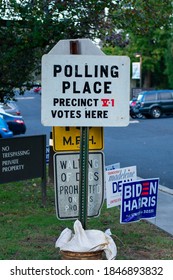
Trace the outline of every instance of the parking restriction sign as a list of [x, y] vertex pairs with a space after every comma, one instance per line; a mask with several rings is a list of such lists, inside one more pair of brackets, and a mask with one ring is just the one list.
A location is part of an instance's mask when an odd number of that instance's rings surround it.
[[[80, 128], [78, 127], [53, 127], [53, 148], [55, 152], [62, 151], [79, 151], [80, 147]], [[103, 132], [103, 128], [101, 127], [90, 127], [89, 130], [89, 150], [102, 150], [104, 147]]]

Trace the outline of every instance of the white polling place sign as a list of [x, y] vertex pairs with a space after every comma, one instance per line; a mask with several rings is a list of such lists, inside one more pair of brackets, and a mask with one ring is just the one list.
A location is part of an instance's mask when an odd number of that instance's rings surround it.
[[106, 183], [106, 194], [107, 204], [107, 208], [110, 208], [116, 206], [121, 205], [121, 200], [122, 186], [124, 182], [127, 182], [134, 181], [137, 179], [137, 175], [136, 166], [130, 166], [130, 167], [114, 169], [115, 170], [107, 170], [105, 171]]
[[93, 126], [103, 127], [106, 126], [127, 126], [129, 123], [129, 107], [130, 85], [130, 61], [129, 57], [123, 56], [108, 56], [100, 55], [95, 57], [92, 55], [59, 55], [47, 54], [42, 57], [42, 123], [46, 126], [84, 126], [88, 127]]
[[147, 219], [156, 217], [157, 203], [159, 180], [158, 178], [152, 178], [154, 179], [141, 180], [130, 182], [124, 183], [122, 189], [122, 200], [121, 209], [120, 222], [123, 223], [135, 222], [140, 220], [143, 219]]
[[[79, 217], [79, 157], [79, 153], [75, 152], [70, 152], [68, 153], [56, 153], [54, 156], [54, 165], [55, 187], [56, 215], [60, 219], [71, 219]], [[88, 167], [88, 217], [98, 216], [103, 202], [104, 188], [104, 174], [103, 170], [104, 162], [104, 157], [102, 152], [89, 152]]]

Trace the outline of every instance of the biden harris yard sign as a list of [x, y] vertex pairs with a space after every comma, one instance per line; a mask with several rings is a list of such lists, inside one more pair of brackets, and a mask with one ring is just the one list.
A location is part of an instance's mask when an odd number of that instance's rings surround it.
[[136, 181], [125, 183], [123, 184], [122, 191], [122, 198], [121, 211], [120, 222], [122, 223], [135, 222], [144, 219], [154, 218], [156, 215], [157, 201], [158, 187], [159, 183], [159, 179], [148, 179], [146, 180]]
[[107, 56], [101, 55], [97, 56], [89, 55], [59, 55], [47, 54], [42, 57], [42, 123], [46, 126], [82, 126], [91, 127], [118, 126], [127, 126], [129, 122], [130, 68], [130, 61], [128, 57], [124, 56]]

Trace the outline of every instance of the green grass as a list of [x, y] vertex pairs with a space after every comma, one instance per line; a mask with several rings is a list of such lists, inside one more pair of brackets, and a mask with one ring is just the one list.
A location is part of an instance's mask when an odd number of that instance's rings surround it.
[[[56, 260], [60, 259], [59, 250], [55, 248], [55, 243], [63, 229], [67, 227], [73, 229], [74, 220], [58, 220], [55, 213], [54, 194], [54, 189], [52, 185], [47, 185], [47, 202], [46, 207], [42, 207], [41, 196], [40, 178], [32, 180], [22, 181], [16, 183], [12, 183], [0, 185], [0, 260]], [[145, 221], [123, 225], [119, 223], [119, 209], [114, 207], [107, 209], [105, 203], [102, 208], [100, 216], [96, 218], [92, 218], [87, 221], [87, 229], [96, 229], [104, 231], [109, 228], [112, 233], [112, 237], [116, 243], [118, 252], [117, 259], [125, 260], [156, 259], [173, 259], [173, 237], [149, 223]]]

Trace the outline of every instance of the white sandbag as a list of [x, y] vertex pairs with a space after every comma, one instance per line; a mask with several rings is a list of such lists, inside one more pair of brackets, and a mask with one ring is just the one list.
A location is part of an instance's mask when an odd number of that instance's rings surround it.
[[95, 251], [104, 250], [107, 259], [113, 259], [116, 257], [117, 253], [117, 249], [115, 244], [113, 240], [110, 235], [99, 230], [84, 230], [80, 221], [76, 220], [74, 224], [74, 235], [71, 230], [67, 228], [63, 230], [61, 234], [57, 240], [55, 246], [57, 248], [61, 248], [59, 249], [65, 251], [80, 252], [90, 252]]

